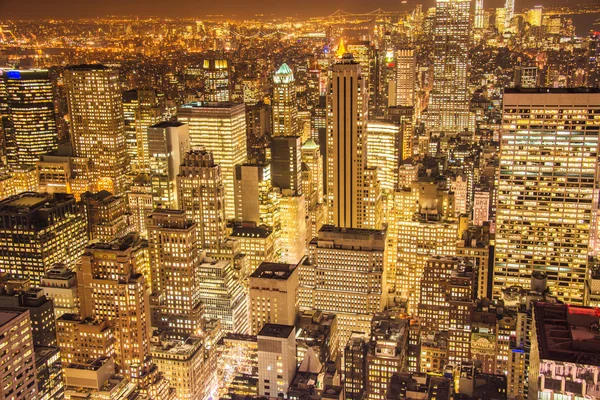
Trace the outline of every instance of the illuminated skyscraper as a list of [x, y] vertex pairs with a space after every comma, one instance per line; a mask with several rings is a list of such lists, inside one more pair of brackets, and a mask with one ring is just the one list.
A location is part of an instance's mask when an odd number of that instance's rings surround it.
[[505, 0], [505, 20], [504, 27], [505, 31], [506, 31], [510, 29], [512, 20], [514, 16], [515, 0]]
[[416, 53], [414, 48], [407, 47], [398, 50], [396, 54], [396, 106], [407, 107], [415, 107], [416, 76]]
[[323, 178], [323, 158], [320, 152], [320, 148], [313, 139], [309, 139], [303, 145], [301, 150], [302, 156], [302, 169], [303, 191], [307, 205], [308, 214], [307, 217], [307, 239], [308, 241], [317, 236], [319, 230], [326, 221], [327, 216], [327, 212], [323, 189], [324, 185]]
[[598, 186], [597, 167], [600, 127], [600, 89], [505, 89], [503, 100], [503, 129], [501, 137], [495, 245], [496, 254], [493, 282], [493, 296], [498, 299], [503, 288], [515, 285], [529, 287], [531, 274], [536, 271], [547, 273], [549, 290], [561, 300], [574, 304], [582, 304], [590, 247], [590, 235], [594, 234], [592, 219], [598, 208]]
[[296, 91], [294, 75], [288, 65], [284, 63], [273, 76], [272, 124], [272, 136], [294, 136], [298, 134], [298, 128], [297, 123], [298, 113], [296, 99]]
[[177, 121], [165, 121], [152, 126], [147, 129], [147, 153], [148, 169], [151, 181], [153, 204], [155, 208], [177, 208], [178, 204], [178, 195], [176, 178], [179, 171], [179, 167], [186, 153], [190, 149], [189, 138], [189, 131], [187, 125]]
[[379, 178], [381, 190], [385, 192], [393, 192], [397, 186], [398, 169], [402, 158], [402, 134], [398, 125], [390, 121], [383, 121], [373, 120], [368, 122], [367, 127], [367, 164], [371, 167], [377, 167], [377, 177]]
[[371, 192], [378, 192], [379, 187], [376, 183], [371, 187], [367, 184], [368, 178], [365, 172], [367, 168], [367, 148], [366, 144], [367, 116], [367, 98], [360, 64], [354, 60], [351, 54], [346, 53], [332, 68], [332, 72], [327, 99], [327, 181], [328, 223], [339, 227], [358, 228], [369, 228], [367, 218], [369, 212], [367, 199], [371, 196]]
[[93, 241], [108, 242], [124, 236], [128, 233], [133, 232], [134, 227], [129, 224], [127, 213], [128, 213], [126, 198], [118, 196], [113, 196], [105, 190], [94, 194], [87, 192], [82, 195], [80, 206], [86, 215], [89, 239]]
[[140, 89], [127, 91], [123, 95], [123, 106], [124, 112], [125, 132], [127, 144], [127, 151], [131, 167], [134, 171], [141, 172], [148, 172], [148, 128], [162, 121], [164, 109], [164, 98], [154, 90], [144, 90]]
[[386, 256], [386, 230], [339, 228], [328, 225], [324, 225], [319, 232], [318, 236], [309, 243], [308, 260], [298, 265], [300, 282], [299, 295], [299, 305], [301, 309], [313, 309], [337, 314], [338, 321], [340, 351], [342, 351], [353, 331], [361, 332], [366, 335], [370, 334], [370, 323], [374, 314], [383, 310], [387, 293], [386, 282]]
[[177, 177], [177, 184], [179, 195], [179, 208], [185, 211], [188, 218], [196, 223], [199, 231], [199, 244], [204, 250], [217, 251], [227, 238], [224, 198], [224, 189], [220, 165], [215, 164], [212, 153], [203, 149], [198, 149], [185, 153], [180, 168], [180, 173]]
[[110, 242], [92, 244], [86, 248], [78, 273], [78, 281], [81, 303], [81, 314], [82, 318], [93, 317], [110, 322], [115, 338], [115, 360], [121, 372], [131, 379], [139, 374], [144, 363], [149, 354], [149, 301], [148, 292], [149, 282], [145, 279], [149, 274], [149, 257], [147, 243], [134, 233], [123, 238]]
[[235, 207], [234, 172], [235, 166], [243, 164], [246, 160], [246, 120], [244, 104], [224, 103], [190, 103], [178, 108], [178, 120], [187, 123], [189, 127], [190, 141], [191, 147], [203, 146], [213, 153], [215, 163], [220, 165], [222, 171], [225, 190], [225, 202], [226, 218], [231, 219], [235, 218]]
[[51, 152], [58, 148], [58, 138], [54, 108], [54, 97], [52, 87], [47, 70], [25, 70], [21, 71], [13, 70], [0, 74], [0, 78], [3, 82], [5, 93], [0, 92], [0, 96], [7, 96], [4, 100], [0, 99], [7, 107], [1, 121], [5, 135], [8, 164], [12, 167], [35, 165], [41, 155]]
[[61, 263], [73, 268], [78, 261], [88, 240], [86, 228], [85, 216], [79, 210], [72, 196], [68, 195], [53, 195], [30, 193], [23, 193], [8, 198], [0, 202], [0, 247], [4, 250], [0, 251], [0, 271], [21, 279], [29, 279], [34, 286], [39, 285], [44, 274], [56, 264]]
[[475, 15], [474, 24], [473, 28], [476, 30], [480, 30], [484, 29], [485, 25], [485, 17], [484, 4], [483, 0], [475, 0]]
[[198, 250], [197, 231], [197, 225], [189, 220], [185, 212], [181, 210], [174, 210], [158, 209], [153, 212], [149, 218], [147, 223], [151, 265], [151, 276], [152, 294], [151, 298], [152, 316], [152, 325], [180, 336], [201, 334], [202, 324], [203, 306], [200, 299], [200, 282], [199, 267], [202, 255]]
[[235, 168], [235, 203], [236, 219], [245, 222], [253, 222], [258, 226], [265, 225], [273, 229], [279, 229], [279, 209], [278, 205], [280, 196], [273, 189], [271, 178], [271, 164], [259, 165], [237, 165]]
[[432, 132], [443, 132], [449, 134], [456, 134], [469, 127], [469, 110], [470, 98], [467, 85], [468, 67], [469, 61], [468, 57], [470, 38], [470, 12], [471, 0], [437, 0], [435, 9], [434, 78], [433, 88], [430, 94], [430, 99], [428, 108], [427, 125], [428, 130]]
[[124, 127], [124, 119], [121, 86], [119, 80], [118, 71], [101, 65], [81, 65], [67, 68], [64, 73], [64, 79], [67, 90], [67, 96], [71, 125], [71, 138], [76, 156], [89, 158], [91, 165], [90, 177], [95, 191], [106, 190], [116, 195], [122, 194], [125, 189], [125, 174], [129, 170]]
[[213, 58], [213, 59], [204, 59], [202, 67], [204, 78], [204, 88], [205, 100], [211, 102], [226, 102], [230, 101], [231, 83], [231, 72], [229, 60], [225, 59]]

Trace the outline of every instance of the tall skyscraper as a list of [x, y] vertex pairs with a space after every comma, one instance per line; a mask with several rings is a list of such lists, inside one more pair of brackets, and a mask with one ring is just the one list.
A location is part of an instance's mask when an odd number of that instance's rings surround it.
[[415, 105], [416, 80], [417, 76], [416, 53], [414, 48], [409, 47], [397, 49], [396, 58], [396, 106], [407, 107], [414, 107]]
[[291, 195], [298, 195], [302, 194], [302, 185], [301, 170], [302, 156], [301, 149], [302, 145], [300, 136], [289, 136], [285, 137], [273, 137], [271, 144], [271, 176], [273, 186], [282, 190], [289, 190]]
[[178, 204], [177, 177], [180, 166], [186, 153], [190, 149], [189, 136], [189, 130], [187, 125], [178, 121], [166, 121], [150, 126], [147, 130], [147, 148], [146, 152], [148, 169], [151, 181], [153, 204], [155, 208], [177, 208]]
[[124, 194], [125, 186], [125, 175], [129, 169], [124, 128], [124, 119], [121, 86], [119, 80], [118, 71], [101, 65], [81, 65], [69, 67], [65, 70], [64, 75], [71, 125], [71, 139], [76, 157], [88, 157], [91, 163], [90, 177], [95, 191], [106, 190], [116, 195]]
[[272, 124], [272, 137], [283, 136], [294, 136], [298, 134], [298, 113], [296, 99], [296, 89], [294, 76], [292, 71], [285, 62], [273, 76]]
[[127, 91], [123, 95], [123, 102], [125, 131], [127, 146], [127, 152], [132, 170], [139, 172], [148, 172], [148, 128], [162, 121], [164, 112], [164, 96], [153, 90], [147, 90], [139, 89]]
[[224, 205], [225, 201], [224, 189], [221, 169], [219, 165], [215, 164], [212, 152], [202, 149], [198, 149], [185, 153], [180, 168], [180, 173], [177, 177], [177, 184], [179, 196], [179, 208], [185, 211], [189, 219], [195, 222], [199, 230], [199, 243], [204, 250], [217, 251], [227, 238], [225, 211]]
[[201, 334], [202, 328], [203, 307], [201, 303], [199, 286], [200, 284], [199, 267], [202, 255], [198, 250], [197, 235], [197, 225], [190, 220], [184, 211], [178, 210], [157, 209], [149, 216], [147, 226], [151, 265], [151, 276], [152, 294], [151, 298], [152, 314], [152, 325], [180, 336]]
[[271, 164], [260, 164], [254, 165], [247, 164], [235, 166], [235, 203], [236, 219], [246, 222], [252, 222], [259, 226], [265, 225], [273, 229], [278, 228], [280, 219], [278, 205], [280, 196], [273, 189], [271, 178]]
[[110, 242], [92, 244], [86, 248], [78, 273], [78, 281], [81, 303], [81, 314], [83, 318], [91, 317], [109, 321], [115, 337], [115, 359], [121, 372], [131, 379], [139, 375], [146, 359], [149, 355], [150, 321], [148, 289], [149, 283], [146, 279], [149, 273], [149, 260], [147, 243], [134, 233], [123, 238]]
[[246, 120], [244, 104], [224, 103], [190, 103], [178, 108], [178, 120], [187, 123], [189, 127], [191, 148], [202, 146], [213, 153], [215, 163], [220, 165], [222, 171], [225, 190], [225, 202], [226, 218], [235, 219], [235, 209], [234, 170], [236, 165], [243, 164], [246, 160]]
[[475, 0], [475, 13], [474, 26], [473, 26], [475, 30], [480, 30], [484, 29], [485, 25], [485, 17], [484, 4], [484, 0]]
[[515, 0], [505, 0], [505, 17], [504, 30], [506, 31], [510, 29], [512, 20], [514, 16]]
[[367, 161], [366, 133], [367, 125], [367, 94], [365, 90], [365, 82], [361, 72], [360, 64], [354, 60], [351, 54], [346, 53], [332, 68], [332, 72], [327, 99], [327, 178], [328, 222], [338, 227], [357, 228], [366, 227], [367, 209], [367, 199], [370, 195], [370, 191], [378, 189], [378, 184], [371, 188], [367, 186], [365, 173]]
[[48, 153], [58, 148], [58, 138], [54, 108], [54, 97], [51, 83], [47, 70], [10, 70], [0, 74], [0, 80], [3, 80], [4, 91], [0, 91], [0, 97], [5, 96], [0, 102], [5, 102], [7, 107], [1, 121], [5, 135], [8, 164], [12, 167], [35, 165], [41, 155]]
[[7, 198], [0, 203], [0, 247], [4, 250], [0, 251], [0, 271], [21, 279], [29, 279], [34, 286], [38, 286], [46, 272], [59, 262], [73, 268], [78, 261], [88, 240], [85, 218], [76, 205], [74, 199], [71, 195], [54, 195], [40, 194], [28, 192]]
[[399, 126], [391, 121], [380, 120], [373, 120], [368, 122], [367, 127], [367, 164], [371, 167], [377, 167], [377, 176], [380, 182], [381, 190], [388, 193], [392, 192], [396, 189], [398, 182], [398, 170], [402, 157], [402, 133]]
[[592, 219], [598, 208], [598, 187], [597, 164], [600, 128], [600, 89], [506, 89], [503, 99], [503, 129], [501, 137], [499, 178], [496, 217], [496, 254], [493, 281], [493, 296], [498, 299], [503, 288], [515, 285], [529, 287], [531, 274], [536, 271], [547, 273], [549, 291], [563, 301], [574, 304], [583, 304], [584, 281], [588, 271], [588, 257], [590, 250], [590, 237], [593, 233]]
[[230, 101], [231, 91], [231, 70], [229, 60], [220, 58], [203, 59], [202, 69], [204, 78], [204, 90], [205, 100], [211, 102], [226, 102]]
[[275, 397], [280, 393], [286, 393], [289, 386], [292, 382], [296, 371], [296, 345], [295, 334], [296, 330], [293, 325], [266, 324], [257, 335], [258, 347], [258, 369], [259, 373], [258, 392], [260, 396]]
[[427, 119], [427, 127], [430, 132], [443, 132], [447, 134], [456, 134], [469, 127], [469, 110], [470, 100], [467, 82], [469, 60], [468, 56], [470, 40], [470, 14], [471, 0], [437, 0], [435, 9], [434, 76], [433, 88], [430, 94]]
[[325, 224], [319, 232], [318, 236], [310, 242], [307, 260], [299, 265], [300, 288], [298, 293], [300, 309], [313, 309], [336, 314], [338, 319], [339, 342], [342, 347], [347, 343], [351, 332], [356, 331], [370, 335], [370, 323], [374, 314], [383, 310], [387, 293], [385, 273], [386, 230], [340, 228]]

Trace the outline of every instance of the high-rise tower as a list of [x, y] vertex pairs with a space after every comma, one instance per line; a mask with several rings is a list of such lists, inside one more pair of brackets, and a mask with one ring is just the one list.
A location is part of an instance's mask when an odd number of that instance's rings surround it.
[[416, 75], [416, 53], [414, 48], [406, 47], [407, 48], [402, 48], [397, 51], [396, 72], [396, 105], [404, 107], [414, 107], [415, 103]]
[[501, 135], [498, 191], [496, 217], [495, 262], [493, 277], [493, 297], [500, 298], [502, 289], [515, 285], [529, 287], [532, 273], [539, 271], [546, 273], [550, 292], [566, 303], [582, 304], [585, 280], [587, 273], [590, 238], [594, 233], [592, 220], [598, 208], [598, 169], [597, 160], [599, 148], [600, 122], [597, 118], [600, 113], [600, 89], [506, 89], [503, 98], [503, 130]]
[[285, 62], [273, 76], [273, 81], [274, 85], [273, 89], [272, 112], [272, 136], [293, 136], [297, 134], [297, 112], [295, 80], [292, 71]]
[[468, 57], [470, 38], [470, 12], [471, 0], [437, 0], [435, 9], [434, 78], [433, 88], [430, 94], [430, 99], [428, 108], [427, 127], [430, 132], [453, 134], [458, 133], [469, 127], [469, 96], [467, 83]]
[[64, 78], [71, 121], [71, 138], [76, 157], [89, 157], [92, 167], [90, 174], [95, 191], [106, 190], [116, 195], [124, 193], [125, 175], [128, 169], [121, 88], [119, 80], [118, 71], [101, 65], [80, 65], [69, 67], [65, 70]]
[[52, 87], [47, 70], [29, 70], [23, 71], [13, 70], [4, 72], [0, 77], [4, 85], [6, 99], [0, 101], [7, 105], [6, 116], [1, 120], [2, 128], [5, 133], [8, 164], [12, 167], [35, 165], [41, 155], [51, 152], [58, 148], [58, 140], [54, 108]]

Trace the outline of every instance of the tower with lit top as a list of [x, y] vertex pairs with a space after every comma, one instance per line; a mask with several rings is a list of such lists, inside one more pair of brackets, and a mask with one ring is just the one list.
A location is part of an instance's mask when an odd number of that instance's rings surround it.
[[276, 73], [273, 76], [273, 84], [274, 82], [272, 105], [272, 137], [283, 136], [295, 136], [298, 130], [297, 125], [297, 109], [296, 96], [295, 79], [292, 71], [286, 63], [283, 63]]

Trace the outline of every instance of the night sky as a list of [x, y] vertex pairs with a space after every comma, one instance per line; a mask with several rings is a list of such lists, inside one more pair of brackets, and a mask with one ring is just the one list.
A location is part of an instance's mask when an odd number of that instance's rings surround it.
[[[97, 0], [0, 0], [0, 20], [11, 19], [66, 18], [96, 17], [110, 15], [126, 15], [180, 17], [201, 17], [211, 14], [236, 15], [240, 17], [250, 16], [256, 13], [274, 14], [278, 16], [291, 16], [302, 17], [325, 16], [339, 9], [351, 12], [362, 12], [374, 10], [378, 7], [391, 11], [413, 8], [415, 4], [421, 3], [426, 7], [433, 5], [434, 0], [406, 0], [407, 4], [402, 5], [400, 0], [237, 0]], [[599, 0], [516, 0], [516, 10], [538, 4], [544, 5], [592, 3]], [[498, 7], [503, 6], [504, 0], [484, 0], [484, 7]]]

